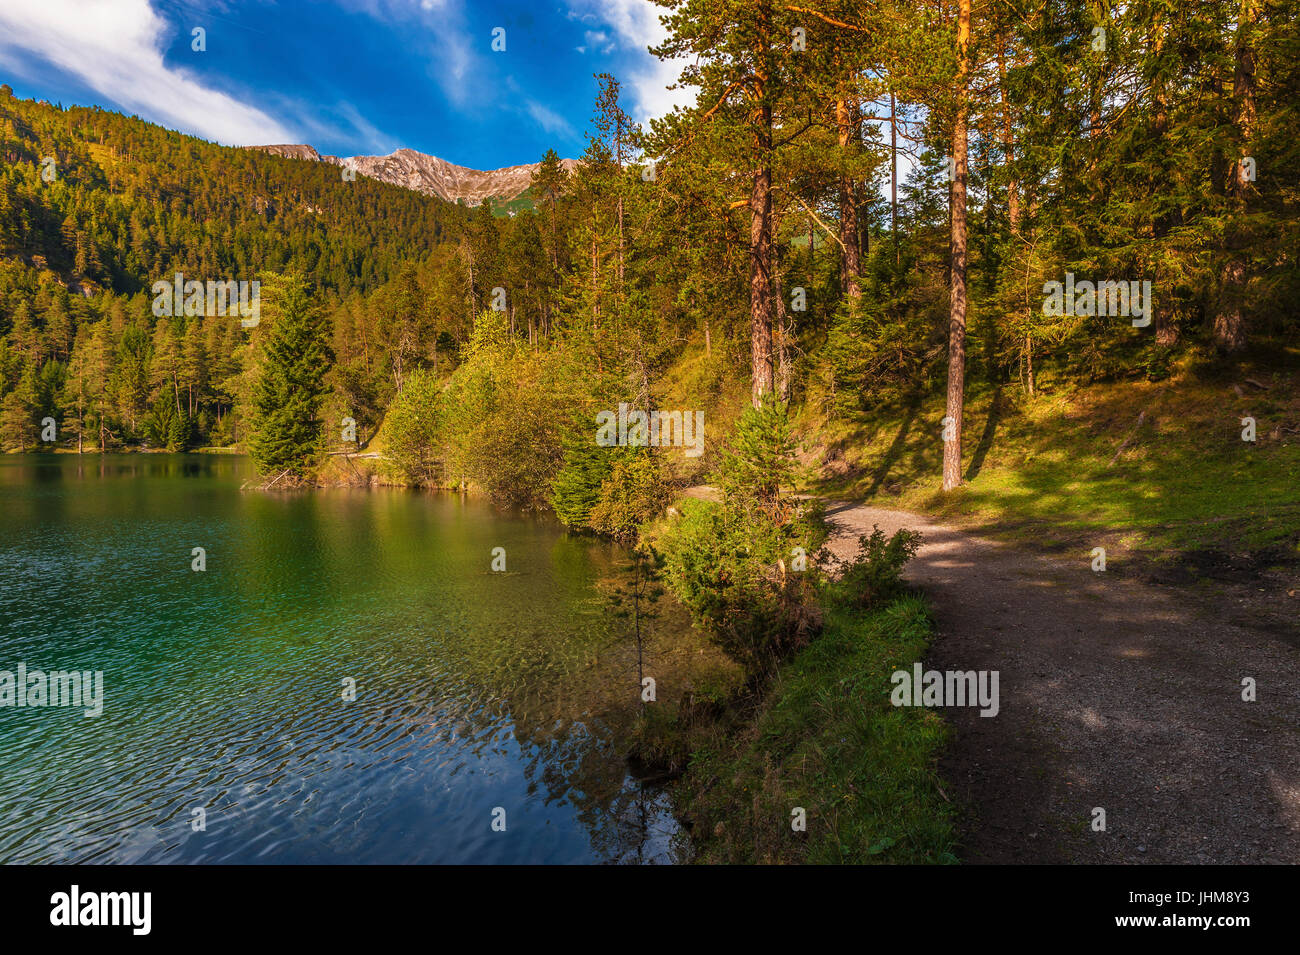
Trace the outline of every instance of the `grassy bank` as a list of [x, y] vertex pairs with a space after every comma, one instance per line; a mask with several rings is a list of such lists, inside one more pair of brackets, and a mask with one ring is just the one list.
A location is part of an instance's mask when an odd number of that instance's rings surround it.
[[[869, 612], [830, 606], [823, 633], [782, 668], [764, 698], [749, 713], [697, 745], [686, 773], [675, 785], [701, 863], [955, 863], [952, 810], [941, 789], [935, 763], [946, 738], [946, 723], [933, 711], [891, 706], [889, 674], [923, 659], [932, 632], [926, 606], [918, 596], [904, 596]], [[793, 808], [806, 809], [806, 832], [792, 831]]]
[[[1018, 383], [997, 386], [973, 381], [966, 400], [964, 488], [948, 495], [940, 492], [942, 394], [834, 421], [805, 421], [819, 444], [817, 492], [830, 496], [865, 499], [881, 505], [916, 510], [1011, 539], [1039, 543], [1116, 546], [1141, 551], [1245, 550], [1295, 558], [1300, 536], [1300, 351], [1229, 369], [1189, 358], [1168, 380], [1117, 382], [1026, 395]], [[1242, 440], [1242, 418], [1256, 420], [1256, 441]]]

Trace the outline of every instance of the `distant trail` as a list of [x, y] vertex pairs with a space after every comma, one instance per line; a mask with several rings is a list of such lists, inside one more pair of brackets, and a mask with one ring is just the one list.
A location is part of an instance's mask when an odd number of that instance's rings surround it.
[[[1269, 633], [1233, 622], [1231, 607], [1200, 606], [1188, 593], [1092, 570], [1086, 552], [1071, 561], [1043, 557], [936, 524], [916, 514], [829, 501], [826, 510], [834, 530], [830, 549], [842, 558], [856, 552], [857, 538], [878, 523], [887, 534], [903, 526], [923, 533], [925, 540], [906, 577], [932, 597], [938, 632], [926, 668], [1000, 671], [1000, 712], [982, 719], [974, 706], [945, 709], [956, 735], [939, 767], [965, 817], [962, 855], [967, 862], [1204, 863], [1300, 863], [1300, 652]], [[1258, 703], [1242, 702], [1242, 678], [1256, 679]], [[1093, 807], [1106, 809], [1106, 832], [1091, 831]]]

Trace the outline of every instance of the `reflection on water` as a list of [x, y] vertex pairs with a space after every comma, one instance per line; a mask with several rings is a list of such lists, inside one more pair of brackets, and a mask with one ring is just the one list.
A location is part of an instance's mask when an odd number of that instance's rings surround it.
[[[250, 471], [244, 459], [185, 455], [0, 456], [0, 668], [103, 670], [105, 714], [89, 720], [73, 708], [0, 708], [0, 860], [7, 862], [668, 862], [684, 851], [669, 799], [629, 776], [618, 742], [636, 712], [635, 650], [601, 592], [622, 573], [623, 555], [612, 545], [569, 537], [547, 520], [497, 513], [482, 503], [450, 495], [344, 489], [296, 494], [240, 493]], [[660, 608], [660, 695], [680, 693], [718, 660], [700, 647], [679, 609]], [[506, 548], [507, 573], [489, 570], [494, 547]], [[206, 549], [206, 573], [191, 571], [193, 547]], [[490, 828], [496, 807], [505, 809], [506, 832]], [[343, 699], [347, 680], [355, 681], [356, 701]]]

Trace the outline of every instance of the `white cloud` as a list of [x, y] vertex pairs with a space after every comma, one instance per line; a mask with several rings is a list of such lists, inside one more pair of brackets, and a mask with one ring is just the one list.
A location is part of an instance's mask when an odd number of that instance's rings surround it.
[[599, 30], [587, 30], [584, 34], [584, 45], [577, 48], [579, 52], [586, 52], [589, 48], [594, 52], [605, 54], [612, 53], [616, 46], [605, 31]]
[[334, 151], [321, 144], [346, 144], [343, 148], [357, 154], [388, 155], [401, 146], [400, 142], [374, 125], [351, 102], [339, 101], [330, 106], [316, 104], [306, 107], [286, 99], [283, 111], [295, 114], [302, 127], [302, 140], [315, 146], [322, 152]]
[[576, 138], [576, 133], [568, 121], [558, 113], [533, 100], [530, 99], [526, 101], [525, 107], [528, 113], [543, 130], [553, 135], [558, 135], [570, 138]]
[[[209, 89], [187, 72], [165, 64], [162, 52], [167, 25], [151, 8], [148, 0], [99, 0], [93, 4], [80, 0], [4, 0], [0, 5], [0, 59], [8, 68], [30, 74], [32, 54], [74, 76], [122, 108], [139, 114], [142, 118], [229, 145], [242, 145], [298, 141], [293, 132], [260, 110], [219, 91]], [[195, 51], [194, 56], [212, 55]]]
[[[430, 74], [440, 86], [451, 103], [462, 109], [478, 98], [469, 81], [476, 76], [482, 77], [483, 70], [476, 63], [475, 45], [465, 26], [462, 11], [449, 0], [426, 0], [425, 11], [432, 11], [434, 15], [424, 18], [433, 36]], [[483, 49], [488, 49], [489, 38], [481, 38], [478, 45]]]
[[[481, 81], [487, 73], [483, 56], [490, 55], [491, 35], [474, 36], [469, 32], [462, 0], [336, 0], [342, 7], [368, 16], [402, 34], [404, 42], [420, 44], [429, 61], [428, 75], [439, 87], [450, 104], [462, 111], [472, 107], [481, 107], [490, 88]], [[419, 24], [424, 33], [412, 33], [412, 24]]]
[[[613, 34], [619, 48], [628, 52], [630, 63], [617, 71], [619, 79], [630, 93], [633, 104], [632, 114], [640, 123], [669, 113], [676, 105], [692, 105], [696, 96], [694, 88], [668, 89], [679, 77], [683, 62], [659, 60], [648, 52], [649, 47], [659, 45], [669, 34], [658, 18], [667, 11], [648, 0], [566, 0], [571, 17], [586, 24], [597, 23], [605, 25]], [[587, 30], [587, 38], [594, 32]]]

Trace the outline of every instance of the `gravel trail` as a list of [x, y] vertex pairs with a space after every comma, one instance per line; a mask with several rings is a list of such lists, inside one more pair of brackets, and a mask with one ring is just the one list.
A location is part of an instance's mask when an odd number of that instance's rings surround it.
[[[1235, 620], [1231, 605], [1213, 606], [1183, 590], [1092, 570], [1088, 553], [1066, 561], [977, 537], [914, 514], [830, 501], [826, 509], [835, 531], [830, 547], [840, 557], [856, 551], [857, 537], [878, 524], [888, 533], [902, 526], [922, 532], [925, 541], [906, 574], [933, 602], [938, 632], [926, 668], [941, 670], [998, 670], [1001, 708], [995, 717], [980, 717], [977, 707], [947, 707], [955, 738], [939, 768], [963, 817], [963, 856], [967, 862], [1200, 863], [1300, 863], [1300, 652], [1275, 633]], [[1256, 680], [1257, 702], [1242, 701], [1244, 677]], [[1095, 807], [1105, 809], [1106, 831], [1092, 831]]]

